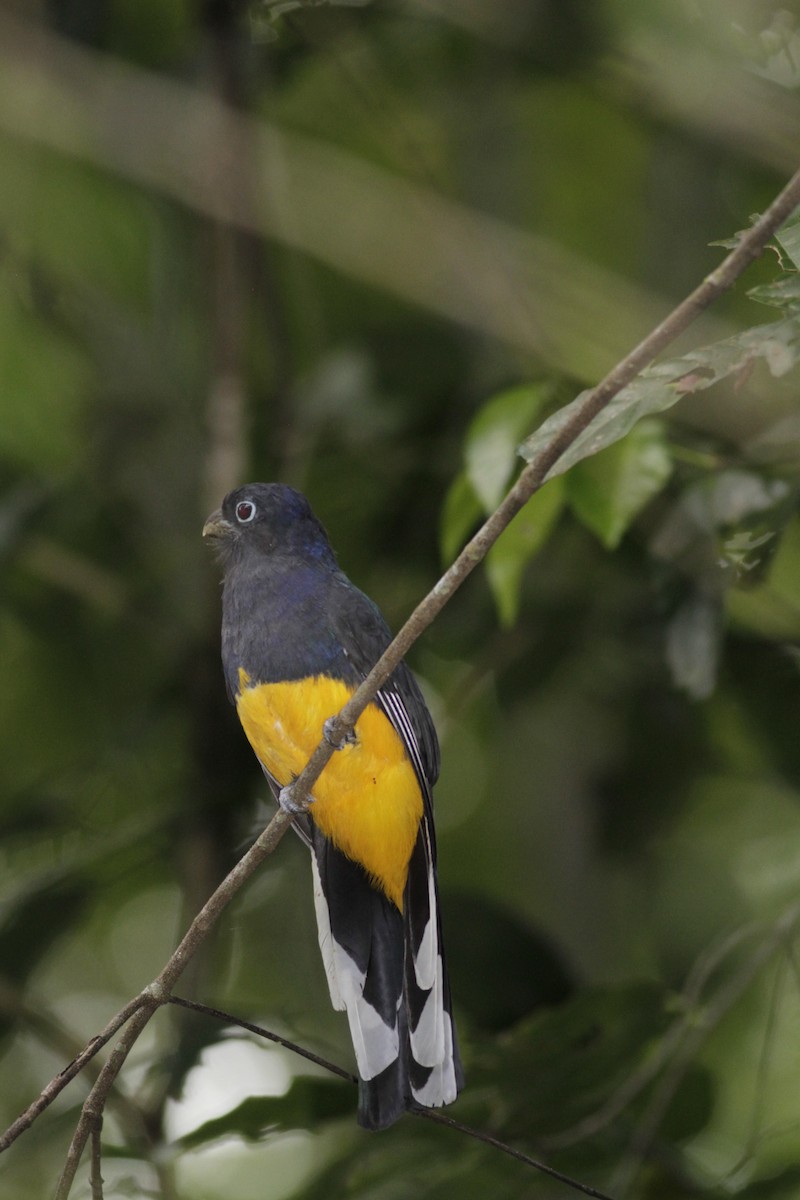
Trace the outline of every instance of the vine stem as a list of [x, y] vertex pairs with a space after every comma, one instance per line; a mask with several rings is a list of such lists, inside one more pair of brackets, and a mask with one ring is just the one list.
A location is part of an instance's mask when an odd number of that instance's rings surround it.
[[[507, 495], [420, 604], [333, 722], [331, 741], [341, 741], [402, 659], [484, 557], [511, 520], [542, 485], [552, 467], [601, 410], [733, 283], [763, 251], [772, 235], [800, 204], [800, 173], [799, 169], [751, 228], [743, 233], [726, 259], [592, 389], [570, 419], [524, 469]], [[292, 819], [281, 809], [204, 905], [157, 978], [113, 1018], [102, 1035], [94, 1038], [68, 1068], [48, 1084], [34, 1104], [0, 1137], [0, 1151], [6, 1149], [40, 1114], [62, 1089], [122, 1026], [127, 1024], [84, 1104], [56, 1194], [56, 1200], [66, 1200], [87, 1143], [104, 1110], [107, 1097], [128, 1055], [156, 1009], [169, 1000], [172, 989], [227, 905], [283, 837]], [[303, 804], [335, 750], [324, 737], [291, 788], [295, 802]]]

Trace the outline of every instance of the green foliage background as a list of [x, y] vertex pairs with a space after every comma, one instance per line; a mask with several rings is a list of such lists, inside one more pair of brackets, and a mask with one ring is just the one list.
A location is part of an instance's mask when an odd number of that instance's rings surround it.
[[[795, 168], [800, 135], [800, 23], [790, 6], [765, 0], [393, 0], [343, 4], [165, 0], [67, 0], [0, 7], [0, 1099], [6, 1125], [96, 1030], [156, 973], [193, 914], [268, 814], [261, 776], [226, 703], [218, 660], [218, 576], [199, 539], [203, 518], [230, 486], [249, 478], [285, 480], [306, 491], [330, 532], [343, 566], [397, 627], [520, 469], [519, 443], [598, 377], [706, 273]], [[620, 1198], [737, 1195], [775, 1200], [796, 1195], [800, 1155], [800, 988], [795, 951], [800, 873], [800, 578], [797, 233], [795, 228], [627, 397], [603, 441], [540, 492], [413, 652], [444, 743], [437, 805], [444, 921], [469, 1083], [453, 1114]], [[352, 1091], [286, 1053], [177, 1010], [158, 1014], [125, 1071], [104, 1125], [106, 1196], [184, 1198], [565, 1196], [565, 1188], [452, 1132], [408, 1118], [379, 1138], [356, 1129]], [[315, 938], [306, 852], [289, 838], [229, 912], [178, 991], [263, 1024], [347, 1066], [351, 1055], [343, 1022], [330, 1008]], [[87, 1085], [79, 1079], [0, 1160], [0, 1185], [8, 1200], [51, 1195]], [[619, 440], [633, 405], [644, 419]]]

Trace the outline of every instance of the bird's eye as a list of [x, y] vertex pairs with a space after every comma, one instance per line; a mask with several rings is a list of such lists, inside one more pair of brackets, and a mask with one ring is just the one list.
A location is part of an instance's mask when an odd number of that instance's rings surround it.
[[245, 500], [239, 502], [236, 506], [235, 513], [237, 520], [241, 523], [247, 523], [253, 520], [256, 514], [256, 506], [250, 501]]

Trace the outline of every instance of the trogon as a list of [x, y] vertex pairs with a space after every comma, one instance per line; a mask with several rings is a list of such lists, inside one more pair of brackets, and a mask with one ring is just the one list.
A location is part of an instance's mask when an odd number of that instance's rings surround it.
[[366, 1129], [384, 1129], [409, 1108], [450, 1104], [463, 1086], [438, 909], [432, 791], [439, 769], [439, 746], [431, 718], [413, 673], [401, 662], [362, 714], [351, 736], [339, 746], [314, 786], [307, 810], [299, 813], [285, 790], [297, 777], [326, 731], [326, 723], [339, 711], [392, 640], [377, 606], [354, 585], [339, 567], [327, 535], [302, 494], [281, 483], [253, 483], [232, 491], [207, 521], [202, 534], [218, 548], [223, 565], [222, 659], [228, 691], [275, 798], [292, 812], [295, 829], [310, 847], [319, 942], [333, 1005], [347, 1013], [360, 1080], [358, 1120]]

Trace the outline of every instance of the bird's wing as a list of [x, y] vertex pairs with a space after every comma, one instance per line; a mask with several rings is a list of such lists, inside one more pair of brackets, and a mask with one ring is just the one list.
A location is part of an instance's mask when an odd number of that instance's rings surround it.
[[[463, 1080], [451, 1013], [451, 1000], [442, 944], [436, 873], [436, 852], [431, 792], [439, 771], [439, 746], [433, 722], [415, 678], [403, 662], [376, 694], [376, 701], [400, 737], [417, 776], [423, 800], [423, 815], [409, 865], [404, 897], [403, 921], [405, 932], [404, 978], [405, 1012], [399, 1010], [401, 1038], [406, 1042], [404, 1074], [406, 1094], [424, 1106], [448, 1103], [455, 1098]], [[333, 606], [333, 627], [355, 676], [354, 683], [366, 676], [392, 638], [377, 606], [348, 583], [344, 601]], [[366, 1105], [368, 1121], [370, 1100], [380, 1109], [380, 1089], [367, 1089], [366, 1097], [362, 1092], [362, 1116]], [[387, 1079], [384, 1090], [398, 1084]]]
[[[430, 792], [439, 775], [440, 756], [438, 740], [432, 720], [418, 684], [409, 668], [402, 662], [379, 690], [376, 699], [400, 737], [417, 774], [426, 803], [430, 804]], [[344, 677], [355, 685], [365, 678], [392, 640], [392, 635], [376, 605], [343, 576], [331, 592], [330, 615], [331, 628], [341, 649], [340, 668]]]

